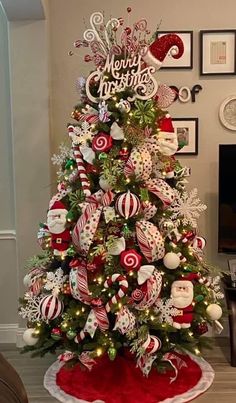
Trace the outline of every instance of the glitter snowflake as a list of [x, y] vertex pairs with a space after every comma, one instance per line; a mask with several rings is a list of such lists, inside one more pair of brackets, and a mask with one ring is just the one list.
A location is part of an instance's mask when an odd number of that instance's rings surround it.
[[64, 144], [62, 143], [59, 147], [59, 153], [57, 154], [53, 154], [53, 156], [51, 158], [53, 165], [57, 165], [61, 166], [65, 161], [66, 159], [70, 158], [74, 158], [73, 155], [73, 150]]
[[39, 321], [41, 318], [41, 313], [39, 308], [42, 297], [34, 296], [34, 295], [30, 293], [26, 293], [24, 297], [25, 302], [26, 300], [26, 305], [20, 307], [19, 314], [22, 318], [26, 319], [31, 322]]
[[206, 279], [208, 287], [209, 287], [212, 294], [213, 299], [216, 301], [224, 298], [224, 294], [222, 293], [220, 283], [221, 281], [220, 276], [215, 276], [217, 277], [207, 277]]
[[197, 190], [195, 187], [189, 194], [185, 191], [186, 192], [181, 193], [177, 190], [175, 190], [175, 198], [169, 209], [172, 211], [172, 220], [181, 219], [183, 225], [190, 225], [195, 228], [197, 227], [197, 223], [196, 219], [198, 219], [200, 215], [200, 212], [204, 211], [208, 207], [201, 203], [199, 198], [197, 198]]
[[92, 139], [96, 133], [94, 130], [94, 125], [90, 124], [86, 121], [85, 121], [79, 126], [75, 126], [74, 128], [74, 132], [70, 134], [70, 137], [73, 143], [73, 144], [80, 145], [88, 143], [86, 142]]
[[155, 312], [159, 315], [158, 318], [160, 322], [164, 322], [169, 324], [172, 325], [173, 321], [173, 316], [177, 316], [179, 314], [179, 310], [173, 306], [173, 300], [171, 299], [162, 300], [164, 299], [158, 299], [155, 304]]
[[49, 291], [51, 291], [54, 293], [59, 293], [68, 277], [67, 275], [64, 275], [64, 273], [62, 269], [60, 268], [53, 272], [49, 272], [47, 273], [46, 282], [44, 288]]

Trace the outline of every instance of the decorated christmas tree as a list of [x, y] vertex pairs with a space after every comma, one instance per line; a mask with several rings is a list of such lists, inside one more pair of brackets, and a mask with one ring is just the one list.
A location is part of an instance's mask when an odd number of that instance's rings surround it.
[[211, 267], [204, 261], [203, 250], [206, 241], [197, 231], [197, 219], [206, 207], [197, 197], [197, 189], [186, 191], [190, 170], [178, 161], [175, 154], [179, 149], [177, 137], [167, 110], [175, 98], [174, 92], [166, 84], [158, 84], [154, 75], [161, 66], [165, 57], [180, 58], [184, 51], [183, 43], [177, 35], [151, 36], [145, 19], [140, 20], [128, 28], [122, 18], [112, 18], [105, 23], [103, 14], [98, 12], [91, 15], [90, 21], [91, 27], [84, 32], [84, 38], [75, 42], [75, 46], [81, 53], [83, 48], [92, 53], [84, 56], [85, 61], [94, 63], [95, 67], [87, 78], [80, 77], [77, 84], [81, 99], [72, 112], [73, 123], [68, 124], [67, 144], [61, 145], [59, 154], [52, 157], [53, 163], [59, 166], [57, 192], [50, 200], [46, 222], [40, 225], [38, 240], [43, 252], [28, 261], [28, 273], [23, 280], [27, 289], [21, 301], [20, 315], [27, 320], [28, 327], [24, 334], [25, 351], [33, 350], [33, 355], [43, 355], [48, 352], [60, 351], [60, 360], [84, 366], [91, 370], [99, 356], [106, 356], [113, 360], [129, 351], [143, 374], [147, 376], [152, 368], [159, 370], [167, 369], [173, 351], [190, 351], [198, 355], [209, 340], [202, 334], [207, 332], [209, 324], [221, 328], [219, 321], [221, 315], [219, 277], [211, 274]]

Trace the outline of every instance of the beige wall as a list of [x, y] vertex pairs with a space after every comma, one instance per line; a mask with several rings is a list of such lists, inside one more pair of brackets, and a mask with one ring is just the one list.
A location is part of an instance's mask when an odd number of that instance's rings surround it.
[[9, 26], [10, 48], [10, 69], [11, 87], [12, 121], [13, 163], [15, 199], [17, 261], [19, 285], [19, 295], [23, 295], [24, 290], [22, 280], [25, 273], [24, 266], [27, 259], [41, 250], [37, 245], [37, 232], [39, 222], [44, 219], [46, 212], [50, 191], [49, 160], [49, 152], [48, 81], [47, 46], [46, 38], [45, 21], [31, 21], [11, 22]]
[[205, 77], [199, 77], [199, 29], [220, 29], [235, 28], [235, 22], [236, 4], [234, 0], [219, 1], [211, 0], [201, 0], [195, 1], [183, 0], [169, 2], [165, 1], [150, 0], [142, 1], [124, 0], [114, 1], [102, 0], [98, 2], [94, 0], [67, 0], [45, 0], [45, 8], [47, 16], [50, 41], [50, 87], [51, 106], [50, 110], [51, 128], [51, 147], [54, 152], [59, 143], [66, 138], [66, 124], [70, 119], [70, 113], [73, 106], [78, 101], [74, 83], [77, 77], [89, 73], [89, 64], [84, 63], [81, 55], [70, 57], [66, 54], [72, 47], [74, 40], [81, 38], [84, 27], [83, 18], [87, 21], [92, 12], [104, 10], [107, 16], [111, 15], [117, 17], [127, 15], [126, 11], [127, 5], [132, 7], [132, 18], [146, 17], [152, 31], [162, 19], [161, 30], [193, 30], [194, 34], [193, 50], [194, 48], [193, 70], [179, 70], [160, 71], [157, 76], [160, 81], [180, 87], [186, 85], [191, 87], [195, 84], [199, 84], [204, 88], [197, 97], [195, 103], [182, 103], [177, 102], [170, 108], [170, 112], [173, 117], [199, 117], [199, 156], [182, 157], [181, 161], [192, 168], [192, 175], [190, 181], [190, 187], [198, 187], [201, 199], [208, 205], [208, 209], [199, 222], [200, 231], [208, 239], [207, 250], [207, 257], [213, 263], [218, 265], [224, 269], [227, 267], [227, 255], [218, 255], [217, 250], [217, 233], [218, 149], [219, 143], [236, 143], [236, 133], [224, 129], [219, 122], [218, 115], [219, 106], [223, 99], [235, 92], [235, 77], [231, 76]]

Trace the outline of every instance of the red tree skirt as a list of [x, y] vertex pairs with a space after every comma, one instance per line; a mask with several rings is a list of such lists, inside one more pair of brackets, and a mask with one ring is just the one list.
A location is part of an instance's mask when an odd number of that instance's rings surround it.
[[144, 377], [139, 369], [135, 367], [135, 361], [119, 356], [115, 361], [111, 362], [108, 357], [102, 357], [90, 372], [86, 370], [82, 371], [79, 365], [71, 369], [64, 368], [62, 363], [56, 362], [49, 368], [45, 375], [44, 381], [44, 385], [51, 395], [55, 397], [60, 401], [66, 403], [86, 403], [90, 402], [103, 403], [155, 403], [159, 402], [172, 403], [180, 403], [187, 402], [195, 398], [207, 390], [212, 384], [214, 377], [214, 371], [206, 361], [201, 358], [190, 355], [179, 355], [187, 365], [178, 370], [178, 375], [175, 381], [170, 384], [170, 379], [174, 372], [169, 371], [165, 374], [160, 374], [153, 370], [150, 373], [148, 378]]

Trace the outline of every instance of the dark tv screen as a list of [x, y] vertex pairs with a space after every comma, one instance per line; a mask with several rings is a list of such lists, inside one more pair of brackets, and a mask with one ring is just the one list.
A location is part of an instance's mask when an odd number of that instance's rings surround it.
[[236, 254], [236, 179], [236, 144], [230, 145], [220, 145], [219, 148], [219, 225], [218, 248], [218, 252], [231, 253]]

